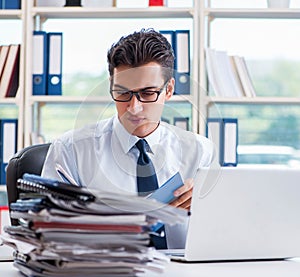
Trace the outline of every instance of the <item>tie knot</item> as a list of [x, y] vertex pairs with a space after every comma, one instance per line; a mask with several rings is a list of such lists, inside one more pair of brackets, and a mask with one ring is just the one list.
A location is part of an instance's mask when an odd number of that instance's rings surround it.
[[146, 141], [147, 140], [141, 139], [136, 143], [136, 145], [137, 147], [141, 154], [142, 153], [146, 153], [146, 148], [148, 145]]

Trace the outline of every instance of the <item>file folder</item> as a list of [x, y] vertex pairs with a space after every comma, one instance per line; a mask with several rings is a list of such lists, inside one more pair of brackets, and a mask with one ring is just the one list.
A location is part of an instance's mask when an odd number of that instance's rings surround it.
[[219, 158], [219, 162], [221, 166], [236, 166], [238, 162], [237, 154], [238, 136], [238, 120], [235, 118], [207, 118], [206, 132], [207, 136], [210, 140], [212, 140], [215, 145], [216, 149], [216, 153]]
[[47, 34], [48, 38], [48, 65], [47, 88], [47, 94], [50, 95], [61, 95], [62, 93], [62, 33], [60, 32], [53, 32]]
[[16, 153], [17, 149], [17, 119], [1, 119], [0, 122], [0, 184], [6, 184], [6, 168], [11, 157]]
[[190, 94], [190, 34], [189, 30], [176, 30], [175, 33], [175, 47], [173, 47], [175, 51], [175, 58], [176, 56], [175, 63], [175, 94]]
[[[172, 30], [161, 30], [160, 33], [165, 37], [172, 47], [172, 48], [174, 52], [174, 56], [176, 55], [175, 52], [174, 48], [175, 46], [175, 32]], [[174, 64], [174, 73], [175, 71], [175, 62]], [[176, 77], [174, 76], [173, 76], [174, 78]], [[175, 58], [176, 60], [176, 57]]]
[[174, 125], [181, 128], [185, 130], [189, 130], [189, 117], [174, 117]]
[[0, 8], [3, 9], [20, 9], [21, 7], [21, 0], [0, 0]]
[[170, 30], [161, 30], [160, 32], [168, 41], [171, 45], [174, 50], [175, 40], [174, 42], [175, 37], [174, 35], [174, 31]]
[[47, 59], [48, 61], [47, 54], [47, 33], [43, 31], [34, 31], [33, 34], [33, 66], [32, 70], [33, 76], [33, 95], [46, 95], [47, 69]]

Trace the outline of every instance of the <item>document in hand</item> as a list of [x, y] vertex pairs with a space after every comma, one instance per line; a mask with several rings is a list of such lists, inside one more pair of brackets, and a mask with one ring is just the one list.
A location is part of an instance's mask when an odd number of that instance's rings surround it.
[[23, 193], [21, 199], [11, 205], [11, 217], [19, 220], [20, 226], [7, 226], [5, 230], [7, 235], [1, 238], [4, 243], [15, 248], [14, 265], [24, 274], [28, 276], [91, 276], [134, 276], [139, 273], [151, 271], [162, 272], [164, 263], [169, 259], [149, 246], [150, 227], [159, 221], [170, 224], [180, 223], [188, 215], [185, 210], [172, 207], [168, 205], [163, 205], [159, 202], [141, 197], [95, 191], [91, 192], [84, 188], [77, 187], [53, 180], [45, 179], [38, 176], [25, 174], [18, 182], [17, 186]]

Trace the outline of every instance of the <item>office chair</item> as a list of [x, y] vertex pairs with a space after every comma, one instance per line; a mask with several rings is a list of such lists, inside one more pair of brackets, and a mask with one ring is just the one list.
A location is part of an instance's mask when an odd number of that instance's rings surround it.
[[[21, 150], [14, 155], [10, 160], [7, 167], [6, 177], [6, 181], [8, 201], [9, 206], [13, 202], [15, 202], [19, 197], [19, 192], [17, 188], [17, 180], [22, 177], [24, 173], [29, 173], [33, 174], [40, 175], [42, 170], [43, 166], [50, 144], [51, 143], [46, 144], [40, 144], [29, 146]], [[18, 225], [18, 221], [11, 218], [11, 225]]]

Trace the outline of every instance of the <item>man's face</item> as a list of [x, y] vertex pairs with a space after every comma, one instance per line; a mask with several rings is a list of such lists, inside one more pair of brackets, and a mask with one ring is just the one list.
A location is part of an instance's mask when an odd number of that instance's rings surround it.
[[162, 69], [160, 65], [154, 62], [151, 62], [140, 67], [134, 68], [127, 66], [120, 66], [114, 69], [114, 73], [112, 85], [112, 90], [124, 90], [122, 91], [130, 90], [136, 92], [140, 91], [146, 88], [155, 91], [159, 91], [163, 86], [163, 88], [156, 102], [148, 103], [141, 103], [134, 94], [132, 98], [129, 102], [115, 102], [120, 122], [130, 134], [140, 137], [145, 137], [154, 131], [158, 126], [163, 109], [165, 101], [170, 99], [174, 90], [174, 81], [173, 77], [164, 87], [165, 81], [162, 74]]

